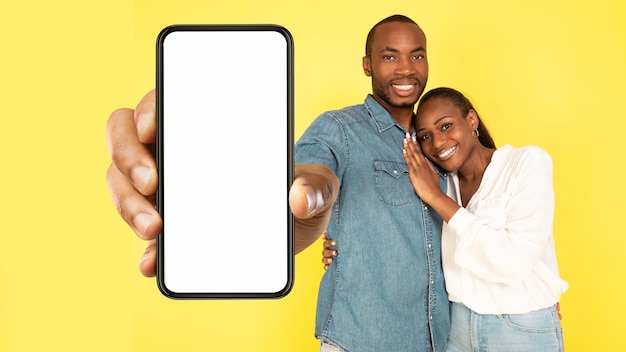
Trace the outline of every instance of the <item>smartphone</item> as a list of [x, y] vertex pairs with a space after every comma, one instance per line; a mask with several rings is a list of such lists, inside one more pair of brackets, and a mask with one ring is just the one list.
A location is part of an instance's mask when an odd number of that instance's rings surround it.
[[157, 280], [160, 291], [167, 297], [181, 299], [280, 298], [288, 294], [293, 284], [293, 218], [288, 205], [288, 191], [293, 179], [293, 38], [287, 29], [278, 25], [172, 25], [163, 29], [157, 37], [157, 133], [156, 156], [159, 181], [156, 206], [163, 220], [163, 229], [157, 241]]

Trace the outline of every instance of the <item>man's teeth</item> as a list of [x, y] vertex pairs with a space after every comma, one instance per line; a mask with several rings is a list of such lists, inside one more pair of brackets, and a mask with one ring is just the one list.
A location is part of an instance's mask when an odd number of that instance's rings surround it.
[[409, 90], [414, 86], [412, 85], [393, 85], [394, 88], [401, 90]]
[[454, 146], [444, 151], [439, 154], [438, 155], [439, 158], [445, 158], [449, 156], [451, 154], [456, 150], [456, 146]]

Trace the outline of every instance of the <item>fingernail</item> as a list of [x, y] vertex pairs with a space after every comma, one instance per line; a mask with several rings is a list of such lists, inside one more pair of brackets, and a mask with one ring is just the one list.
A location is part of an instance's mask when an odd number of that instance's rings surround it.
[[313, 214], [323, 207], [325, 204], [322, 193], [318, 190], [315, 189], [309, 185], [303, 185], [307, 199], [307, 209], [309, 214]]
[[148, 168], [143, 166], [139, 166], [132, 169], [131, 173], [131, 177], [134, 184], [138, 189], [138, 190], [143, 191], [147, 184], [151, 176], [151, 170]]
[[136, 228], [139, 233], [140, 238], [144, 238], [145, 234], [145, 232], [152, 224], [154, 219], [153, 215], [145, 213], [140, 213], [134, 217], [133, 222], [134, 227]]
[[143, 133], [146, 128], [147, 123], [151, 116], [145, 116], [150, 114], [144, 113], [142, 110], [137, 116], [137, 129], [139, 133]]

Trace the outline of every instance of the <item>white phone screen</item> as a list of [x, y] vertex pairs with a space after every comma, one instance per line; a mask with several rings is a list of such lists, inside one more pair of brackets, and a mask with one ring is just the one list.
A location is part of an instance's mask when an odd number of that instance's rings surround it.
[[288, 205], [288, 190], [293, 178], [293, 41], [289, 32], [283, 27], [272, 25], [178, 25], [164, 28], [157, 41], [157, 165], [159, 176], [157, 207], [163, 218], [163, 230], [157, 241], [157, 280], [162, 293], [171, 298], [270, 298], [286, 296], [293, 284], [293, 221]]

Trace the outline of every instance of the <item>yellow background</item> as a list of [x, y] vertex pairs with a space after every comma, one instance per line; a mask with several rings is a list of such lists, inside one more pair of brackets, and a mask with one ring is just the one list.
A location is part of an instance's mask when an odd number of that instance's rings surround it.
[[116, 107], [133, 107], [154, 84], [155, 38], [162, 28], [173, 23], [277, 23], [289, 28], [295, 40], [296, 137], [322, 111], [362, 102], [371, 84], [360, 68], [366, 33], [375, 22], [394, 13], [406, 14], [420, 23], [427, 35], [430, 66], [429, 88], [444, 85], [461, 89], [472, 98], [499, 145], [537, 144], [552, 154], [557, 201], [555, 235], [562, 276], [570, 282], [570, 290], [561, 298], [566, 347], [570, 351], [618, 350], [626, 346], [623, 328], [626, 256], [623, 224], [626, 193], [623, 180], [626, 114], [624, 95], [626, 44], [626, 5], [617, 0], [574, 1], [538, 0], [511, 3], [498, 0], [466, 1], [252, 1], [231, 0], [191, 1], [61, 1], [3, 2], [0, 11], [0, 324], [0, 351], [317, 351], [313, 330], [317, 284], [322, 272], [319, 243], [296, 257], [296, 285], [288, 298], [266, 301], [171, 301], [160, 294], [153, 279], [141, 278], [136, 265], [145, 246], [119, 218], [109, 197], [104, 174], [109, 161], [105, 137], [105, 121]]

